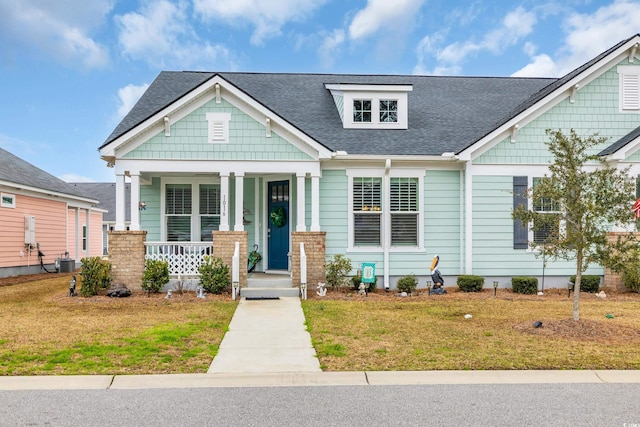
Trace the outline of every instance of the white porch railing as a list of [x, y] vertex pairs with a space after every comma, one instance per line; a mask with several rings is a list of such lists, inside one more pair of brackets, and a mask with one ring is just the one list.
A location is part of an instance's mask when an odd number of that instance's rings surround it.
[[304, 242], [300, 242], [300, 293], [301, 299], [306, 300], [307, 298], [307, 258], [306, 253], [304, 247]]
[[199, 266], [204, 262], [204, 257], [212, 255], [212, 242], [145, 242], [145, 259], [161, 260], [169, 262], [169, 275], [177, 277], [179, 275], [182, 277], [199, 276]]

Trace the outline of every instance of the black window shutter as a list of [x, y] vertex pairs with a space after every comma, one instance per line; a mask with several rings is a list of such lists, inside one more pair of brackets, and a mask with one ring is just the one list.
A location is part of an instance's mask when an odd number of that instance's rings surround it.
[[[528, 182], [528, 176], [513, 176], [513, 206], [514, 210], [521, 205], [527, 208], [527, 200], [526, 193]], [[514, 219], [513, 230], [513, 249], [528, 249], [528, 227], [518, 219]]]

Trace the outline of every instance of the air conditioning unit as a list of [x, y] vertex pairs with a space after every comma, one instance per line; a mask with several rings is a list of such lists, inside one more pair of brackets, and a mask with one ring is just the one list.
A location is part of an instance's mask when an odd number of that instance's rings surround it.
[[24, 227], [25, 235], [25, 244], [33, 245], [36, 243], [35, 234], [35, 227], [36, 221], [35, 216], [26, 215], [25, 218], [25, 229]]

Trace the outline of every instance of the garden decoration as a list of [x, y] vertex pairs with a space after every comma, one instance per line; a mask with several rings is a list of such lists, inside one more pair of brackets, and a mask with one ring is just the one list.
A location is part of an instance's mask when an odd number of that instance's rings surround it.
[[248, 272], [251, 273], [255, 268], [257, 264], [262, 258], [261, 254], [258, 251], [259, 246], [256, 244], [254, 244], [254, 250], [249, 254], [248, 261]]
[[274, 226], [279, 228], [284, 226], [286, 223], [286, 212], [284, 208], [283, 207], [279, 207], [274, 209], [273, 209], [270, 214], [270, 223]]
[[196, 289], [196, 294], [197, 298], [202, 298], [202, 299], [206, 298], [206, 295], [204, 287], [200, 285]]
[[69, 296], [72, 297], [76, 296], [76, 291], [75, 293], [76, 287], [76, 277], [77, 276], [73, 275], [69, 286]]
[[439, 262], [439, 255], [435, 255], [432, 261], [430, 272], [433, 285], [432, 289], [430, 290], [430, 294], [443, 294], [447, 292], [443, 287], [444, 281], [437, 267]]
[[326, 284], [323, 282], [318, 282], [317, 289], [317, 294], [322, 297], [326, 296], [327, 291]]

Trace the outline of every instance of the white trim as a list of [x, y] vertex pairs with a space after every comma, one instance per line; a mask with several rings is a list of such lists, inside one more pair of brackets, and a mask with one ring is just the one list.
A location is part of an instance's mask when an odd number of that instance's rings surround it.
[[640, 110], [640, 66], [627, 65], [617, 66], [617, 72], [619, 76], [619, 112], [630, 113], [638, 113]]
[[[63, 201], [80, 207], [92, 206], [100, 202], [96, 199], [92, 199], [58, 192], [7, 181], [0, 180], [0, 188], [5, 187], [12, 193], [33, 197], [37, 197], [49, 200]], [[28, 194], [30, 193], [36, 193], [34, 194]]]

